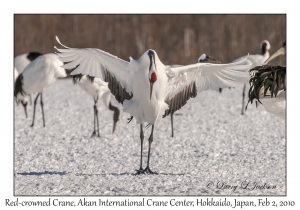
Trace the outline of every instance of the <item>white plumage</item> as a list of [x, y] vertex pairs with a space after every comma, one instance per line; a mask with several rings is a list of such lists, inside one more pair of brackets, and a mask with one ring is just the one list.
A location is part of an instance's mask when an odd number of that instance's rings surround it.
[[[64, 64], [56, 58], [58, 57], [54, 54], [50, 53], [50, 54], [41, 55], [33, 61], [27, 65], [23, 72], [19, 75], [16, 81], [15, 86], [14, 94], [16, 98], [22, 101], [26, 100], [26, 95], [34, 93], [38, 93], [34, 103], [34, 112], [32, 126], [34, 125], [35, 108], [38, 97], [41, 95], [41, 99], [42, 113], [43, 111], [42, 93], [45, 88], [49, 87], [57, 78], [62, 77], [67, 77], [65, 70], [61, 66]], [[45, 127], [44, 115], [43, 113], [43, 123]], [[24, 108], [26, 109], [26, 104]]]
[[108, 83], [103, 81], [99, 78], [94, 78], [86, 75], [78, 74], [73, 77], [73, 81], [74, 83], [79, 85], [84, 91], [93, 97], [94, 101], [94, 130], [91, 137], [96, 136], [96, 123], [97, 125], [98, 136], [100, 137], [99, 127], [98, 112], [97, 105], [98, 99], [102, 97], [105, 106], [109, 109], [114, 112], [113, 119], [113, 126], [112, 133], [114, 133], [116, 126], [116, 124], [119, 119], [120, 113], [120, 109], [119, 111], [118, 107], [112, 105], [111, 100], [111, 93], [108, 87]]
[[271, 47], [269, 42], [266, 40], [265, 40], [261, 42], [260, 46], [262, 53], [260, 54], [253, 55], [249, 55], [243, 56], [231, 62], [235, 62], [239, 61], [244, 60], [243, 64], [248, 64], [252, 66], [250, 67], [261, 66], [269, 57], [270, 56], [269, 51]]
[[[15, 57], [14, 60], [14, 75], [15, 81], [19, 74], [21, 74], [28, 64], [38, 57], [38, 56], [42, 55], [41, 53], [37, 52], [31, 52], [23, 54], [22, 54]], [[24, 105], [25, 103], [27, 106], [27, 98], [25, 95], [22, 100], [22, 104]], [[31, 96], [29, 93], [30, 101], [30, 106], [31, 104]], [[25, 108], [26, 119], [27, 117], [27, 113]], [[17, 102], [18, 104], [18, 100], [16, 100]]]
[[261, 95], [260, 100], [262, 104], [266, 111], [267, 111], [278, 117], [283, 118], [281, 119], [286, 119], [286, 91], [284, 90], [282, 90], [277, 96], [272, 98], [268, 95], [269, 96], [265, 96]]
[[[198, 62], [201, 63], [211, 63], [220, 64], [221, 62], [217, 60], [206, 54], [202, 54], [198, 59]], [[171, 120], [171, 137], [174, 137], [173, 120], [173, 114], [175, 113], [171, 112], [170, 114]], [[173, 66], [169, 66], [172, 68], [182, 67], [182, 65], [171, 65]], [[221, 92], [222, 88], [219, 88], [219, 92]]]
[[19, 75], [21, 73], [22, 73], [24, 69], [25, 69], [27, 65], [39, 56], [43, 54], [36, 52], [29, 52], [31, 53], [27, 53], [19, 55], [14, 58], [14, 66], [17, 70]]
[[80, 87], [86, 92], [94, 98], [99, 98], [103, 97], [103, 101], [106, 106], [108, 106], [110, 101], [110, 94], [107, 93], [110, 93], [107, 82], [105, 82], [98, 78], [94, 78], [93, 81], [90, 80], [87, 75], [83, 75], [81, 79], [77, 82]]
[[[280, 118], [285, 119], [286, 117], [286, 66], [281, 66], [263, 65], [265, 66], [258, 66], [251, 70], [251, 78], [255, 78], [255, 81], [261, 81], [261, 83], [251, 81], [249, 85], [253, 86], [249, 91], [249, 96], [254, 96], [250, 95], [252, 91], [257, 91], [258, 88], [260, 88], [259, 91], [258, 98], [261, 103], [265, 109], [267, 111]], [[286, 55], [286, 42], [284, 42], [281, 48], [276, 51], [271, 57], [264, 62], [266, 64], [278, 56], [282, 55]], [[271, 88], [267, 85], [271, 83], [276, 83], [278, 90], [277, 95], [271, 92]], [[267, 90], [265, 94], [265, 87], [267, 87]], [[249, 103], [252, 98], [249, 98]], [[277, 88], [274, 88], [275, 92]], [[273, 75], [276, 74], [276, 76]]]
[[51, 53], [50, 54], [46, 54], [42, 56], [41, 56], [32, 62], [26, 67], [22, 73], [23, 77], [23, 90], [28, 94], [34, 93], [38, 92], [39, 93], [43, 92], [43, 90], [53, 84], [57, 78], [61, 77], [65, 77], [67, 76], [65, 70], [61, 67], [63, 64], [62, 62], [58, 60], [56, 55]]
[[[265, 109], [269, 112], [283, 119], [286, 119], [286, 91], [284, 88], [275, 98], [265, 97], [260, 99]], [[273, 54], [270, 57], [265, 63], [265, 64], [276, 58], [278, 56], [282, 55], [286, 55], [286, 41], [285, 41], [280, 49], [279, 49]], [[283, 86], [286, 88], [286, 77], [285, 77]]]
[[15, 82], [19, 74], [16, 68], [14, 66], [14, 82]]
[[[244, 64], [249, 66], [249, 70], [257, 66], [259, 66], [263, 65], [265, 61], [269, 58], [269, 51], [271, 47], [270, 43], [266, 40], [263, 40], [260, 45], [261, 51], [262, 51], [260, 55], [259, 54], [253, 55], [244, 56], [234, 60], [233, 63], [236, 62], [243, 60], [245, 60], [240, 64]], [[242, 103], [242, 111], [241, 113], [243, 116], [244, 112], [244, 101], [246, 84], [249, 82], [247, 81], [246, 80], [243, 89], [242, 98], [243, 96]]]
[[195, 97], [197, 92], [210, 89], [217, 90], [221, 87], [233, 87], [245, 80], [249, 77], [247, 71], [249, 66], [235, 64], [216, 64], [200, 63], [173, 68], [164, 65], [160, 60], [157, 54], [154, 50], [148, 50], [137, 60], [131, 60], [127, 62], [101, 50], [88, 48], [84, 49], [72, 48], [67, 47], [61, 44], [56, 36], [58, 42], [67, 49], [61, 49], [55, 48], [59, 51], [58, 56], [60, 60], [67, 63], [64, 68], [69, 69], [77, 67], [70, 75], [83, 74], [98, 77], [108, 83], [109, 88], [119, 102], [123, 104], [123, 110], [135, 117], [138, 124], [140, 124], [141, 132], [141, 146], [144, 138], [142, 124], [145, 122], [153, 126], [149, 140], [148, 161], [145, 171], [142, 167], [142, 155], [139, 173], [147, 172], [152, 173], [149, 166], [151, 144], [153, 140], [153, 131], [155, 123], [172, 112], [181, 108], [190, 97]]
[[17, 70], [19, 74], [22, 73], [22, 72], [29, 63], [31, 62], [27, 57], [28, 54], [26, 53], [27, 54], [23, 54], [15, 57], [14, 60], [14, 66]]

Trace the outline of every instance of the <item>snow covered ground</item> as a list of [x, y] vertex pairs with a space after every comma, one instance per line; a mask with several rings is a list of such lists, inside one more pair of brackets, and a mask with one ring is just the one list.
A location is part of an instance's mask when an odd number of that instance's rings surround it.
[[[14, 187], [15, 196], [24, 195], [206, 195], [286, 195], [286, 132], [285, 121], [265, 111], [262, 106], [249, 105], [245, 115], [241, 116], [242, 87], [229, 90], [223, 90], [222, 94], [212, 91], [199, 92], [197, 97], [188, 101], [187, 105], [174, 114], [174, 129], [175, 137], [171, 138], [170, 116], [168, 116], [155, 126], [154, 139], [151, 149], [150, 168], [159, 175], [135, 175], [135, 170], [139, 168], [140, 154], [140, 148], [139, 127], [134, 120], [127, 125], [128, 113], [122, 113], [121, 118], [117, 125], [116, 132], [112, 136], [112, 112], [105, 108], [101, 98], [99, 105], [100, 138], [90, 138], [93, 130], [93, 99], [77, 86], [73, 85], [71, 79], [63, 79], [57, 81], [43, 93], [46, 127], [42, 126], [41, 104], [37, 103], [35, 127], [31, 129], [33, 106], [28, 106], [28, 119], [25, 118], [23, 107], [15, 104]], [[145, 131], [143, 166], [146, 166], [148, 147], [148, 140], [151, 129]], [[266, 189], [268, 185], [272, 189]]]

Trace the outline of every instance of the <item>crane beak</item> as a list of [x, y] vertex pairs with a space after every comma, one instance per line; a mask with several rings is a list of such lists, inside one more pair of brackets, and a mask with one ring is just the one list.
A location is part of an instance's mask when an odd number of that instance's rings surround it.
[[154, 72], [151, 74], [151, 78], [149, 79], [150, 85], [150, 101], [152, 97], [152, 95], [153, 85], [155, 81], [156, 83], [157, 77], [157, 76], [155, 72]]
[[22, 105], [23, 105], [26, 117], [27, 118], [28, 117], [27, 112], [27, 102], [23, 103], [25, 102], [21, 101]]
[[153, 84], [157, 79], [157, 77], [156, 72], [152, 69], [155, 68], [156, 70], [155, 57], [155, 53], [151, 50], [149, 50], [148, 55], [150, 60], [149, 73], [151, 73], [151, 75], [149, 79], [150, 83], [150, 101], [152, 97]]
[[153, 87], [153, 82], [150, 81], [150, 99], [151, 101]]
[[286, 53], [286, 51], [284, 47], [281, 47], [280, 49], [276, 51], [273, 55], [266, 60], [264, 64], [266, 64], [272, 60], [280, 55], [285, 55]]

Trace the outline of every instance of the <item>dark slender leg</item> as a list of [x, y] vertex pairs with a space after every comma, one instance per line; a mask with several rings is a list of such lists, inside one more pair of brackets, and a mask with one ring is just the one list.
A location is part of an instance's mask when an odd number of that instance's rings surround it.
[[42, 97], [42, 93], [39, 95], [41, 95], [40, 102], [42, 111], [43, 123], [44, 128], [45, 126], [45, 120], [44, 113], [43, 104]]
[[221, 93], [222, 92], [222, 88], [219, 88], [219, 93]]
[[91, 136], [92, 137], [96, 136], [96, 123], [98, 126], [98, 136], [100, 137], [99, 131], [98, 116], [97, 111], [98, 113], [97, 106], [97, 102], [98, 98], [94, 99], [94, 108], [93, 106], [94, 110], [94, 130]]
[[99, 124], [98, 114], [98, 110], [97, 106], [98, 96], [95, 102], [96, 117], [97, 126], [98, 136], [99, 137], [100, 137]]
[[244, 112], [244, 105], [245, 91], [246, 85], [244, 84], [242, 96], [243, 96], [242, 101], [242, 111], [241, 113], [243, 116]]
[[141, 153], [140, 164], [140, 168], [141, 169], [137, 170], [137, 174], [143, 174], [144, 172], [143, 168], [142, 167], [142, 160], [143, 146], [143, 141], [144, 137], [143, 128], [142, 124], [140, 124], [140, 132], [141, 146]]
[[171, 137], [174, 137], [173, 124], [173, 114], [175, 113], [171, 113], [171, 128], [172, 130]]
[[93, 108], [94, 114], [94, 130], [91, 137], [95, 136], [96, 134], [96, 117], [95, 106], [95, 104]]
[[34, 126], [35, 114], [36, 109], [36, 105], [38, 98], [40, 94], [39, 92], [35, 100], [34, 101], [34, 106], [33, 119], [31, 126], [32, 128]]
[[152, 125], [151, 136], [150, 134], [149, 140], [149, 144], [148, 155], [147, 166], [144, 171], [144, 172], [153, 174], [157, 174], [157, 173], [150, 170], [150, 165], [149, 167], [150, 159], [150, 153], [151, 145], [153, 141], [153, 135], [154, 125]]

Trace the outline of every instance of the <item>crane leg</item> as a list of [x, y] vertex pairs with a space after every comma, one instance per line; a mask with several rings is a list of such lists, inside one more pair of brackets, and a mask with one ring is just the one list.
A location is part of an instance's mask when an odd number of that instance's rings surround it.
[[38, 98], [40, 94], [41, 93], [38, 93], [36, 99], [34, 101], [34, 106], [33, 119], [31, 126], [32, 128], [34, 126], [35, 114], [36, 109], [36, 105]]
[[44, 106], [42, 98], [42, 93], [39, 95], [41, 95], [40, 102], [42, 111], [43, 123], [43, 127], [45, 127], [45, 120], [44, 113], [43, 104]]
[[98, 100], [98, 96], [95, 102], [96, 108], [95, 106], [96, 113], [96, 117], [97, 127], [98, 137], [100, 137], [99, 125], [98, 112], [97, 104]]
[[241, 113], [243, 116], [244, 112], [244, 105], [245, 91], [246, 85], [244, 84], [242, 96], [242, 111]]
[[96, 126], [97, 124], [98, 137], [100, 137], [99, 129], [98, 114], [97, 104], [98, 98], [94, 99], [94, 107], [93, 105], [94, 111], [94, 130], [91, 136], [91, 138], [97, 135], [96, 132]]
[[137, 174], [143, 174], [144, 172], [143, 168], [142, 167], [142, 160], [143, 146], [143, 142], [144, 138], [143, 127], [141, 123], [140, 126], [140, 132], [141, 146], [141, 153], [140, 164], [140, 168], [141, 169], [137, 170]]
[[172, 129], [171, 137], [174, 137], [173, 124], [173, 114], [175, 113], [171, 113], [171, 131]]
[[150, 170], [150, 164], [149, 166], [150, 158], [150, 153], [151, 145], [153, 141], [153, 135], [154, 125], [152, 125], [151, 136], [150, 134], [149, 140], [149, 144], [148, 155], [147, 166], [144, 171], [144, 172], [152, 174], [157, 174], [157, 172], [154, 172]]

